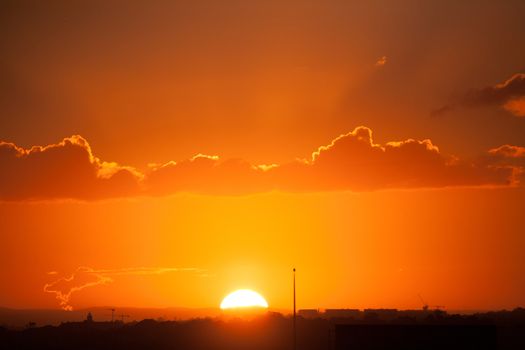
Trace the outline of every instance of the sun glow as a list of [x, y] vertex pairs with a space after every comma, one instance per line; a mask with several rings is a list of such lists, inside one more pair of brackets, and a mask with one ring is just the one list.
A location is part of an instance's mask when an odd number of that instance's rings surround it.
[[226, 296], [222, 301], [220, 305], [221, 309], [241, 308], [248, 307], [255, 307], [268, 308], [268, 304], [266, 300], [258, 293], [254, 291], [247, 289], [241, 289], [233, 292]]

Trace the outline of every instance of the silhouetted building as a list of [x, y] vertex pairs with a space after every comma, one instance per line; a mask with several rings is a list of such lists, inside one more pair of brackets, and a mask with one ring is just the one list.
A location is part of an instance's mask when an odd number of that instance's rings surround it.
[[[0, 327], [0, 349], [77, 350], [133, 350], [146, 349], [157, 350], [180, 349], [225, 350], [239, 349], [262, 350], [289, 350], [293, 343], [292, 318], [275, 313], [269, 313], [258, 317], [247, 319], [236, 318], [228, 320], [207, 318], [184, 321], [172, 321], [158, 322], [150, 319], [137, 322], [124, 323], [87, 321], [64, 323], [57, 327], [50, 326], [27, 328], [8, 329]], [[409, 320], [406, 314], [405, 320], [379, 321], [371, 324], [361, 318], [299, 318], [297, 330], [297, 349], [303, 350], [382, 349], [424, 350], [451, 349], [471, 350], [512, 349], [525, 349], [525, 310], [517, 309], [513, 311], [501, 311], [470, 315], [446, 315], [441, 319], [427, 317]]]
[[364, 312], [364, 318], [367, 319], [373, 319], [390, 320], [396, 318], [398, 315], [398, 310], [396, 309], [365, 309]]
[[362, 312], [358, 309], [326, 309], [324, 313], [324, 317], [327, 318], [354, 318], [354, 319], [363, 317], [362, 316]]
[[320, 314], [318, 309], [301, 309], [298, 311], [298, 315], [304, 318], [316, 318], [320, 317]]
[[418, 350], [422, 349], [429, 350], [467, 349], [486, 350], [497, 349], [497, 331], [495, 326], [491, 325], [403, 325], [381, 324], [370, 325], [347, 324], [335, 326], [335, 350], [373, 349], [390, 350]]

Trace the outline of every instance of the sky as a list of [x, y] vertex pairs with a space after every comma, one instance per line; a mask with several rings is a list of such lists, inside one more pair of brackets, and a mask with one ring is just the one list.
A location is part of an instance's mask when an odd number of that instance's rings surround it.
[[272, 308], [291, 308], [291, 268], [298, 268], [298, 308], [373, 307], [421, 308], [420, 294], [430, 304], [453, 310], [512, 308], [525, 303], [525, 272], [523, 215], [525, 191], [525, 3], [516, 0], [467, 2], [447, 1], [196, 1], [3, 1], [0, 7], [0, 266], [0, 307], [75, 309], [103, 305], [146, 307], [218, 307], [224, 295], [238, 288], [251, 288], [261, 293]]

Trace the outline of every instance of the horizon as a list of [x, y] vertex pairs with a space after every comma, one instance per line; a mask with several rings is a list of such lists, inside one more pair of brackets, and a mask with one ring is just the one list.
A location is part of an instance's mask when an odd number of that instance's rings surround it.
[[[158, 307], [117, 306], [111, 305], [95, 305], [71, 310], [65, 310], [61, 308], [15, 308], [0, 306], [0, 309], [18, 311], [58, 311], [66, 313], [71, 312], [87, 312], [91, 310], [97, 310], [101, 309], [106, 311], [111, 309], [111, 308], [123, 310], [135, 309], [140, 310], [198, 310], [202, 311], [207, 310], [211, 310], [220, 311], [224, 313], [228, 312], [216, 306], [202, 307], [170, 306]], [[297, 312], [311, 310], [315, 310], [321, 313], [325, 312], [327, 310], [355, 310], [359, 311], [372, 310], [386, 310], [409, 311], [426, 311], [430, 313], [436, 311], [442, 311], [451, 314], [461, 314], [484, 313], [516, 310], [525, 308], [524, 306], [518, 305], [514, 307], [497, 309], [454, 309], [450, 310], [442, 307], [438, 308], [430, 308], [426, 310], [421, 307], [417, 308], [407, 308], [379, 307], [351, 308], [353, 307], [332, 307], [328, 308], [314, 307], [308, 307], [297, 309]], [[275, 312], [285, 315], [293, 315], [293, 308], [278, 308], [268, 307], [263, 309], [270, 313]], [[247, 310], [251, 308], [257, 309], [257, 307], [246, 307]]]
[[[247, 307], [230, 309], [210, 308], [186, 308], [182, 307], [150, 308], [98, 306], [75, 310], [51, 309], [15, 309], [0, 307], [0, 327], [15, 330], [51, 326], [58, 326], [70, 324], [83, 324], [87, 326], [86, 322], [109, 323], [133, 324], [144, 321], [153, 320], [160, 322], [180, 322], [204, 320], [225, 321], [243, 321], [250, 322], [258, 318], [278, 316], [289, 319], [295, 319], [293, 310], [288, 310], [259, 307]], [[378, 317], [379, 322], [398, 322], [412, 324], [417, 321], [425, 323], [436, 317], [444, 322], [448, 319], [457, 321], [457, 317], [476, 317], [489, 323], [496, 321], [499, 315], [523, 314], [525, 308], [519, 307], [509, 310], [447, 310], [435, 308], [431, 309], [408, 309], [374, 308], [360, 309], [346, 308], [324, 309], [298, 309], [297, 317], [304, 320], [321, 319], [333, 322], [374, 324], [375, 320], [369, 317]], [[514, 322], [520, 322], [518, 316]]]

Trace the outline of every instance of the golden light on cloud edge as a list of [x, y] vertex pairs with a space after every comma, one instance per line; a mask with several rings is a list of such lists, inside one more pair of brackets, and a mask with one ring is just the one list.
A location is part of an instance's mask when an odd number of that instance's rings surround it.
[[222, 301], [219, 307], [224, 310], [226, 309], [241, 308], [251, 308], [255, 307], [260, 308], [268, 308], [268, 304], [264, 297], [258, 293], [252, 290], [248, 289], [239, 289], [227, 295]]
[[96, 200], [115, 198], [150, 196], [164, 196], [184, 192], [214, 195], [242, 195], [276, 191], [296, 193], [302, 192], [349, 191], [357, 192], [390, 189], [496, 186], [520, 185], [524, 183], [516, 180], [514, 174], [523, 172], [524, 158], [510, 160], [502, 155], [497, 159], [489, 155], [493, 152], [494, 148], [473, 159], [463, 159], [453, 155], [443, 153], [430, 139], [393, 141], [380, 144], [373, 141], [371, 128], [359, 125], [351, 132], [338, 136], [327, 145], [318, 147], [309, 159], [302, 159], [269, 166], [255, 165], [244, 160], [236, 159], [221, 160], [216, 156], [199, 155], [179, 162], [172, 161], [150, 168], [145, 173], [129, 166], [103, 161], [94, 156], [88, 141], [78, 135], [66, 138], [60, 143], [23, 149], [12, 143], [0, 142], [0, 162], [3, 166], [0, 184], [0, 201], [30, 201], [63, 199]]

